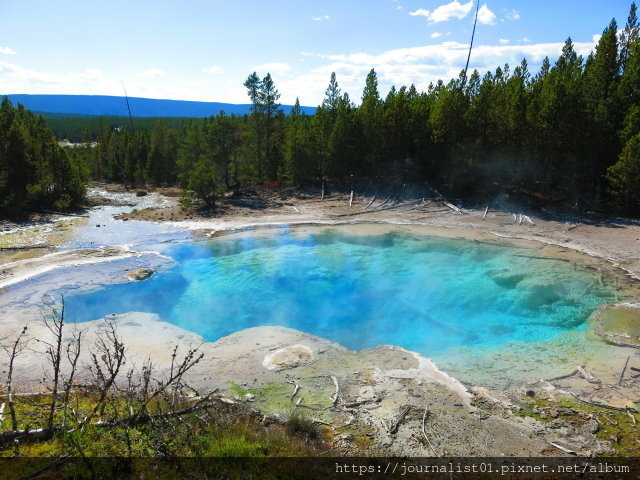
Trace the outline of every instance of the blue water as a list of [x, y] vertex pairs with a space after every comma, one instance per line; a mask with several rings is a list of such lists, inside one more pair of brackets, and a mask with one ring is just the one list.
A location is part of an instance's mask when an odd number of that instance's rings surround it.
[[564, 261], [536, 257], [534, 250], [484, 243], [397, 233], [360, 237], [335, 229], [320, 229], [303, 232], [281, 228], [275, 232], [223, 237], [206, 243], [187, 243], [170, 246], [164, 253], [176, 260], [176, 266], [158, 273], [146, 281], [107, 286], [97, 291], [67, 296], [69, 318], [79, 321], [98, 319], [112, 313], [135, 311], [157, 313], [161, 319], [202, 335], [208, 342], [253, 326], [282, 325], [335, 341], [351, 349], [360, 349], [385, 344], [398, 345], [426, 355], [459, 346], [489, 348], [514, 341], [530, 342], [550, 339], [567, 330], [585, 330], [587, 317], [599, 304], [613, 300], [613, 289], [603, 284], [599, 278]]

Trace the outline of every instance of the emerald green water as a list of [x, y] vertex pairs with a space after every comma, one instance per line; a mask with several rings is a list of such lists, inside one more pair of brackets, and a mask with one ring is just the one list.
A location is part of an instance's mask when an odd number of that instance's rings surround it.
[[479, 351], [500, 350], [506, 345], [549, 341], [567, 335], [581, 335], [586, 329], [586, 320], [597, 305], [614, 300], [614, 290], [595, 275], [564, 261], [536, 257], [532, 250], [478, 242], [439, 238], [399, 232], [376, 235], [357, 235], [334, 229], [305, 230], [279, 229], [274, 231], [223, 237], [204, 243], [186, 243], [166, 248], [163, 253], [172, 257], [177, 264], [143, 282], [112, 285], [93, 292], [67, 296], [68, 317], [78, 321], [98, 319], [109, 314], [136, 311], [157, 313], [161, 319], [202, 335], [208, 342], [253, 326], [281, 325], [332, 340], [352, 349], [360, 349], [385, 344], [398, 345], [431, 357], [445, 358], [448, 352], [471, 348]]

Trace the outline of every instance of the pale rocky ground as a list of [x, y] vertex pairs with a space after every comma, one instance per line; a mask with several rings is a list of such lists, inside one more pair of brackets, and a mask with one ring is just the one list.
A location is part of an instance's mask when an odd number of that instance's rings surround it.
[[[197, 345], [206, 356], [189, 374], [190, 384], [200, 392], [218, 388], [236, 401], [252, 403], [266, 415], [287, 416], [296, 411], [310, 417], [330, 432], [337, 452], [401, 455], [486, 455], [531, 456], [564, 454], [555, 444], [583, 455], [612, 453], [611, 445], [595, 439], [596, 420], [586, 418], [578, 427], [558, 418], [548, 424], [518, 415], [517, 394], [525, 391], [548, 398], [560, 397], [565, 390], [582, 396], [594, 390], [593, 384], [579, 375], [552, 382], [542, 381], [516, 388], [511, 392], [498, 392], [463, 384], [438, 369], [430, 360], [397, 347], [382, 346], [359, 352], [349, 351], [334, 343], [283, 327], [259, 327], [235, 333], [212, 343], [203, 343], [199, 336], [158, 320], [151, 314], [132, 313], [113, 317], [127, 346], [128, 366], [139, 365], [148, 357], [152, 358], [160, 376], [169, 366], [172, 347], [178, 343], [182, 352]], [[386, 225], [437, 235], [526, 245], [538, 249], [540, 255], [566, 258], [616, 276], [627, 298], [640, 300], [640, 224], [619, 220], [596, 223], [549, 221], [530, 216], [533, 225], [510, 212], [489, 210], [483, 220], [484, 209], [461, 209], [461, 214], [440, 202], [417, 199], [390, 206], [378, 201], [365, 208], [371, 199], [356, 198], [351, 208], [346, 195], [335, 195], [321, 202], [317, 197], [289, 198], [257, 210], [231, 208], [218, 217], [189, 219], [175, 212], [171, 219], [172, 204], [161, 211], [151, 210], [130, 214], [125, 218], [152, 219], [159, 211], [172, 225], [193, 230], [195, 238], [204, 238], [254, 226], [305, 224], [345, 225], [359, 234], [374, 234]], [[27, 321], [31, 337], [45, 339], [48, 333], [37, 319], [37, 300], [51, 285], [30, 281], [29, 288], [18, 296], [3, 294], [1, 289], [57, 267], [61, 273], [60, 284], [76, 285], [71, 266], [89, 261], [102, 262], [130, 257], [136, 268], [158, 268], [171, 260], [114, 247], [49, 254], [46, 249], [8, 254], [0, 266], [0, 345], [9, 342]], [[640, 400], [640, 386], [628, 378], [616, 385], [621, 366], [629, 356], [631, 366], [640, 367], [640, 356], [634, 347], [616, 347], [611, 357], [588, 365], [590, 371], [606, 386], [594, 401], [620, 406]], [[39, 389], [37, 380], [42, 378], [42, 344], [33, 344], [33, 349], [22, 354], [18, 361], [19, 377], [25, 388]], [[101, 326], [101, 321], [82, 323], [88, 346]], [[111, 282], [117, 272], [96, 270], [92, 283]], [[54, 236], [37, 239], [41, 243], [65, 237], [56, 227]], [[84, 350], [83, 362], [88, 362], [89, 349]]]

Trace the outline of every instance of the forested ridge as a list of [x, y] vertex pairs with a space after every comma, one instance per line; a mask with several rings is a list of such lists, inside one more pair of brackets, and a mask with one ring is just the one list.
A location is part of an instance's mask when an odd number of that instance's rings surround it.
[[[76, 119], [57, 119], [51, 124], [60, 138], [72, 135], [99, 142], [94, 148], [66, 149], [67, 162], [85, 177], [123, 182], [128, 186], [176, 184], [191, 190], [210, 207], [221, 193], [254, 184], [331, 185], [363, 179], [384, 183], [430, 183], [456, 196], [494, 195], [499, 189], [519, 189], [549, 198], [570, 200], [573, 205], [603, 208], [615, 205], [629, 213], [640, 214], [640, 37], [636, 6], [633, 2], [626, 25], [619, 31], [615, 19], [605, 28], [595, 50], [586, 59], [577, 54], [569, 38], [555, 63], [546, 57], [539, 72], [530, 72], [525, 58], [514, 68], [506, 64], [491, 72], [462, 72], [458, 78], [429, 85], [425, 92], [418, 91], [414, 85], [391, 89], [382, 99], [374, 69], [369, 72], [358, 105], [341, 89], [335, 74], [331, 74], [324, 99], [314, 115], [303, 114], [298, 101], [288, 116], [279, 109], [280, 95], [269, 73], [261, 79], [255, 71], [244, 82], [252, 106], [251, 114], [238, 117], [221, 112], [206, 119], [162, 119], [144, 124], [114, 119], [82, 124]], [[14, 184], [7, 146], [7, 136], [3, 122], [0, 152], [0, 189]], [[68, 129], [71, 120], [78, 125]]]

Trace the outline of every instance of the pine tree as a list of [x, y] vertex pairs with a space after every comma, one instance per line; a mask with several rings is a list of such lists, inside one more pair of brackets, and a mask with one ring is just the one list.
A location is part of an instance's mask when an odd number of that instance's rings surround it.
[[341, 97], [341, 91], [338, 85], [335, 72], [332, 72], [330, 78], [330, 82], [325, 92], [325, 96], [322, 103], [322, 107], [329, 112], [335, 112], [338, 108]]
[[615, 162], [620, 150], [618, 142], [617, 133], [621, 122], [617, 97], [619, 74], [617, 35], [617, 24], [614, 19], [604, 31], [596, 48], [595, 54], [589, 59], [585, 67], [584, 80], [584, 105], [586, 118], [583, 144], [585, 148], [584, 158], [588, 160], [582, 168], [583, 189], [596, 192], [596, 201], [600, 201], [602, 179], [606, 172], [607, 168]]
[[362, 101], [358, 111], [358, 116], [362, 135], [360, 148], [367, 170], [373, 174], [379, 170], [383, 162], [380, 137], [378, 133], [380, 130], [380, 116], [382, 104], [379, 93], [377, 75], [372, 67], [366, 78], [365, 85], [362, 96]]
[[621, 72], [625, 71], [629, 59], [631, 46], [635, 42], [637, 42], [640, 36], [640, 24], [637, 15], [637, 8], [634, 1], [631, 5], [629, 15], [624, 29], [621, 33], [619, 42], [620, 44], [620, 56], [619, 63]]
[[268, 179], [274, 181], [278, 179], [278, 174], [281, 164], [281, 159], [279, 156], [280, 146], [278, 143], [276, 134], [277, 126], [277, 116], [280, 106], [279, 99], [281, 95], [276, 88], [271, 75], [268, 73], [262, 80], [258, 96], [260, 107], [264, 117], [264, 156]]

